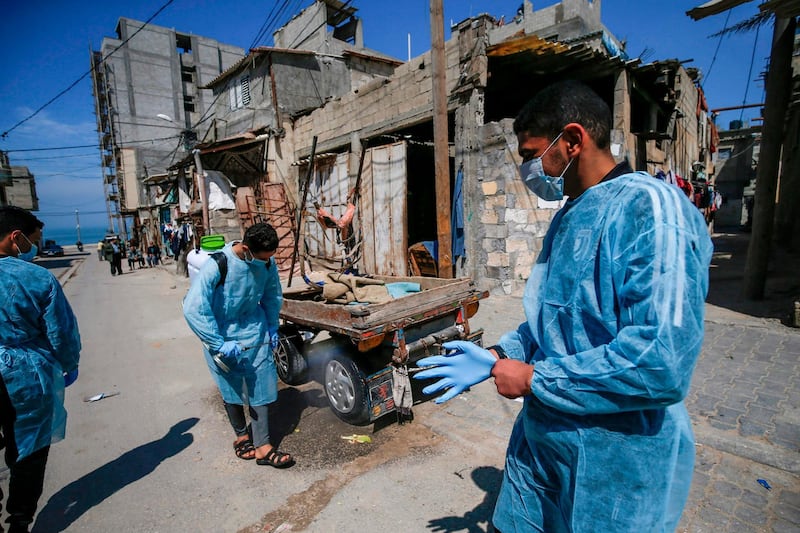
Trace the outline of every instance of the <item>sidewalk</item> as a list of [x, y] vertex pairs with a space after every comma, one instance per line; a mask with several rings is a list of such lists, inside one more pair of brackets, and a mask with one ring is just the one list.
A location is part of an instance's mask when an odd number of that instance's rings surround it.
[[[749, 234], [733, 232], [714, 235], [715, 252], [710, 275], [710, 291], [707, 299], [705, 339], [686, 404], [693, 421], [697, 445], [695, 473], [690, 498], [679, 530], [685, 532], [705, 532], [800, 531], [800, 365], [800, 330], [786, 326], [793, 301], [800, 297], [800, 255], [773, 249], [764, 300], [748, 301], [740, 296]], [[770, 490], [760, 483], [763, 479]]]

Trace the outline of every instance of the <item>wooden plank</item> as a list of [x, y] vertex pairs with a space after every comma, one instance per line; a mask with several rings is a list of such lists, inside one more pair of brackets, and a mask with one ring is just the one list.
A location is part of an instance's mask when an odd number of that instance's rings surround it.
[[361, 208], [362, 232], [363, 241], [362, 244], [362, 255], [359, 267], [360, 272], [365, 273], [376, 272], [375, 232], [374, 231], [375, 225], [376, 207], [379, 211], [380, 206], [376, 206], [373, 199], [373, 184], [374, 180], [373, 163], [373, 149], [368, 149], [365, 154], [364, 165], [362, 172], [360, 208]]

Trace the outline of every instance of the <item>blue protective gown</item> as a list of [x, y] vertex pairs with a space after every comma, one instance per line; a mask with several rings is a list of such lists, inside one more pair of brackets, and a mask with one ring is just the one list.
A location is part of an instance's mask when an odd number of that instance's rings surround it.
[[77, 321], [59, 283], [50, 272], [39, 266], [10, 256], [0, 258], [0, 335], [0, 371], [16, 414], [14, 434], [19, 460], [65, 437], [66, 411], [63, 405], [65, 388], [63, 374], [78, 368], [81, 345]]
[[[184, 317], [192, 330], [204, 344], [204, 354], [209, 368], [219, 388], [224, 401], [233, 404], [264, 405], [274, 402], [277, 397], [277, 373], [269, 342], [269, 330], [278, 330], [279, 314], [282, 303], [282, 292], [277, 265], [272, 257], [266, 267], [262, 264], [249, 264], [238, 257], [232, 250], [232, 242], [221, 251], [227, 255], [227, 277], [222, 287], [216, 287], [221, 276], [216, 261], [209, 260], [204, 263], [191, 285], [183, 303]], [[239, 342], [244, 350], [228, 373], [222, 371], [214, 362], [211, 356], [226, 340]]]
[[690, 488], [694, 457], [694, 443], [689, 419], [683, 403], [702, 342], [704, 308], [712, 246], [703, 217], [678, 188], [664, 184], [643, 173], [629, 173], [590, 188], [556, 214], [544, 240], [543, 249], [527, 283], [523, 302], [527, 321], [499, 342], [509, 356], [533, 364], [532, 394], [527, 396], [510, 438], [504, 477], [493, 520], [501, 532], [623, 531], [638, 532], [675, 531]]

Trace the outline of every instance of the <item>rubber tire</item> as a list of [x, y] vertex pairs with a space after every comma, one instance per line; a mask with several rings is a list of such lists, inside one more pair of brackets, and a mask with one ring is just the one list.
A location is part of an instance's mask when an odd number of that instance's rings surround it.
[[336, 354], [326, 363], [324, 375], [324, 385], [326, 396], [333, 412], [343, 421], [352, 425], [361, 426], [370, 424], [370, 417], [366, 384], [363, 373], [352, 359], [343, 354]]
[[279, 378], [288, 385], [294, 386], [303, 384], [308, 381], [308, 365], [307, 361], [301, 352], [302, 341], [299, 337], [299, 333], [296, 328], [288, 327], [283, 327], [279, 329], [280, 338], [279, 345], [273, 352], [277, 373]]

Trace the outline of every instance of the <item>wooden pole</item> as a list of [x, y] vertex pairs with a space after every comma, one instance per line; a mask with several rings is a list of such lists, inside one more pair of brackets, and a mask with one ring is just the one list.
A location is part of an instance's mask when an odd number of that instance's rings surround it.
[[764, 295], [769, 259], [775, 209], [777, 182], [781, 152], [784, 136], [784, 124], [791, 92], [791, 65], [796, 24], [794, 18], [783, 18], [776, 15], [774, 27], [769, 69], [767, 74], [765, 106], [759, 160], [757, 169], [752, 231], [748, 248], [743, 281], [743, 293], [746, 298], [754, 300], [762, 299]]
[[438, 261], [438, 275], [442, 278], [452, 278], [451, 235], [450, 219], [451, 213], [448, 131], [446, 78], [446, 68], [444, 44], [444, 24], [442, 0], [430, 0], [432, 46], [431, 50], [432, 70], [433, 115], [436, 202], [437, 207]]
[[[298, 208], [296, 220], [296, 224], [294, 247], [292, 258], [291, 265], [287, 287], [291, 287], [292, 279], [293, 278], [295, 265], [298, 258], [299, 245], [299, 241], [301, 233], [301, 229], [309, 185], [312, 176], [314, 164], [316, 146], [317, 142], [316, 134], [312, 139], [312, 146], [309, 161], [308, 171], [304, 181], [301, 185], [302, 189], [301, 202]], [[302, 269], [302, 259], [301, 261], [301, 271]]]

